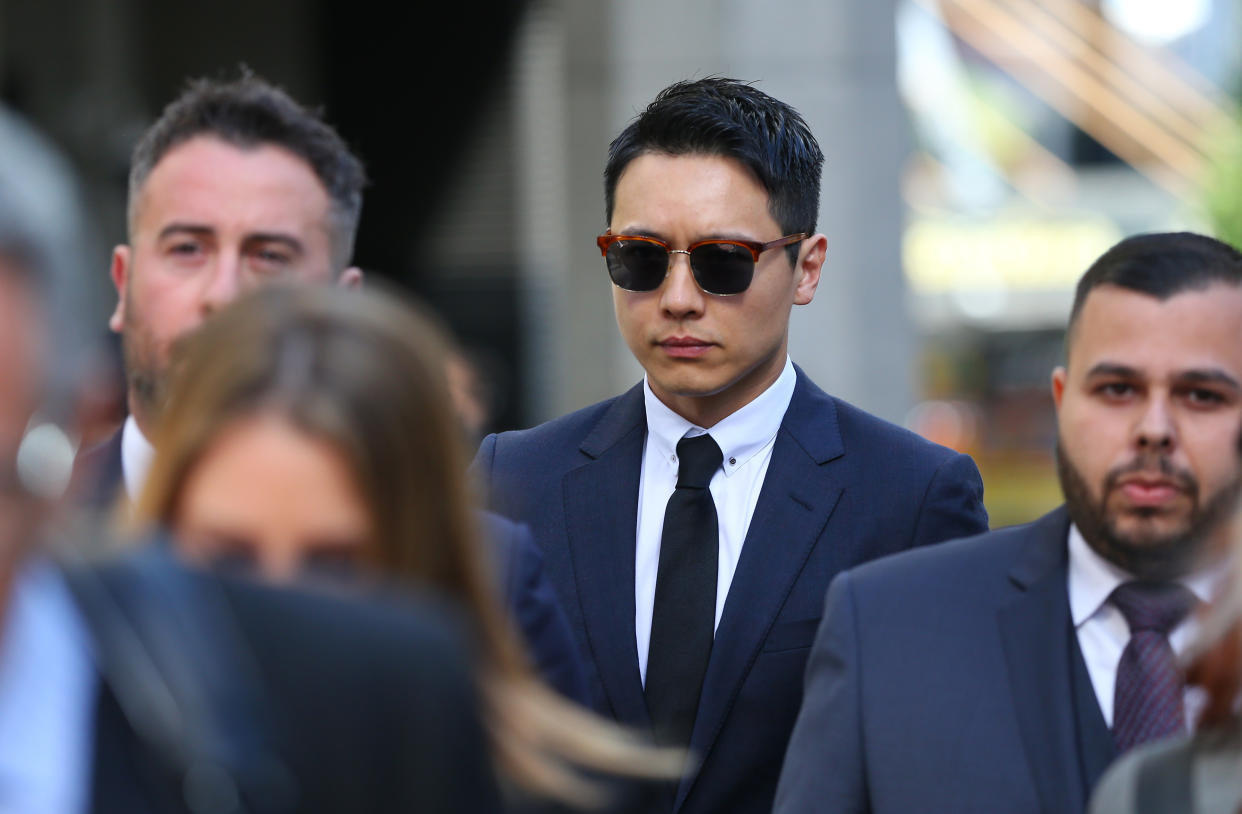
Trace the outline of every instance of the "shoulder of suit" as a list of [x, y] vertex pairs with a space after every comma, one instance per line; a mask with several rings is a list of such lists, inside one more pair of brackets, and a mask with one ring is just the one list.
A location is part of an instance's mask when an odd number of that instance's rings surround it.
[[422, 652], [432, 664], [437, 658], [460, 659], [465, 655], [466, 627], [455, 606], [433, 594], [412, 591], [406, 586], [389, 585], [359, 586], [361, 590], [349, 592], [269, 585], [250, 578], [227, 576], [181, 566], [162, 554], [149, 556], [137, 550], [104, 563], [85, 566], [77, 573], [108, 587], [109, 593], [131, 614], [159, 614], [165, 621], [199, 619], [213, 629], [235, 632], [260, 660], [283, 654], [304, 654], [322, 661], [326, 669], [337, 669], [352, 654], [365, 654], [364, 663], [410, 661], [400, 653]]
[[849, 571], [851, 581], [856, 591], [932, 590], [940, 588], [950, 592], [959, 591], [966, 582], [984, 579], [991, 575], [1002, 576], [1008, 573], [1019, 557], [1042, 533], [1047, 524], [1054, 519], [1055, 512], [1029, 523], [987, 531], [972, 536], [899, 552], [863, 564]]
[[[307, 647], [320, 651], [333, 642], [345, 649], [403, 641], [409, 646], [455, 649], [465, 629], [456, 606], [433, 594], [414, 591], [407, 586], [389, 585], [358, 586], [360, 590], [348, 592], [270, 586], [248, 579], [204, 576], [203, 579], [215, 580], [228, 597], [245, 631], [254, 628], [246, 625], [247, 620], [268, 617], [272, 631], [279, 631], [285, 621], [291, 624], [284, 636], [302, 639]], [[291, 629], [295, 625], [301, 627], [305, 633]]]
[[576, 449], [578, 444], [591, 432], [605, 414], [621, 399], [631, 393], [627, 392], [547, 421], [530, 428], [499, 433], [494, 436], [497, 447], [508, 450], [532, 447], [546, 450], [551, 445], [559, 446], [569, 445]]

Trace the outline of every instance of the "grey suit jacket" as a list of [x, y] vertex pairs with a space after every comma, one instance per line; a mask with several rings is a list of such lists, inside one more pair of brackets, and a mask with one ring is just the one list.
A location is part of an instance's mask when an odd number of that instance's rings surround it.
[[887, 557], [840, 574], [829, 589], [824, 618], [808, 661], [803, 702], [785, 759], [774, 811], [778, 814], [801, 812], [927, 814], [1081, 814], [1091, 787], [1113, 757], [1114, 746], [1090, 684], [1071, 622], [1066, 585], [1068, 515], [1060, 508], [1036, 522]]
[[1156, 814], [1164, 812], [1176, 812], [1188, 814], [1236, 814], [1242, 810], [1242, 730], [1228, 733], [1208, 733], [1145, 745], [1127, 754], [1111, 767], [1102, 779], [1092, 798], [1089, 814]]

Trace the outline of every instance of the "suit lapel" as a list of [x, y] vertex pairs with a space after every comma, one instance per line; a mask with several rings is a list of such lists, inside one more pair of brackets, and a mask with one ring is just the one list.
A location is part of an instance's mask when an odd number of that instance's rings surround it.
[[1068, 516], [1062, 507], [1038, 521], [1030, 530], [1032, 538], [1009, 576], [1018, 591], [1015, 599], [998, 610], [998, 620], [1018, 724], [1042, 811], [1082, 812], [1084, 803], [1072, 673], [1077, 646], [1069, 611], [1067, 591], [1067, 546]]
[[635, 631], [635, 555], [639, 481], [646, 425], [641, 384], [617, 399], [579, 448], [591, 460], [566, 474], [562, 482], [569, 549], [590, 649], [616, 718], [627, 723], [650, 724], [638, 666]]
[[[169, 790], [162, 787], [164, 779], [143, 760], [142, 751], [111, 691], [106, 684], [100, 686], [93, 729], [94, 736], [89, 809], [94, 814], [104, 814], [108, 812], [132, 812], [138, 814], [160, 810], [179, 810], [168, 805], [177, 797], [162, 795]], [[158, 805], [152, 801], [151, 796], [162, 797]]]
[[122, 457], [122, 429], [118, 429], [105, 440], [80, 453], [75, 461], [74, 477], [82, 499], [86, 506], [95, 511], [112, 511], [125, 497]]
[[[825, 526], [844, 488], [830, 470], [820, 465], [843, 454], [834, 402], [799, 371], [796, 389], [777, 436], [771, 459], [716, 633], [691, 740], [691, 751], [706, 759], [752, 663]], [[675, 806], [680, 808], [695, 779], [692, 775], [681, 781]]]

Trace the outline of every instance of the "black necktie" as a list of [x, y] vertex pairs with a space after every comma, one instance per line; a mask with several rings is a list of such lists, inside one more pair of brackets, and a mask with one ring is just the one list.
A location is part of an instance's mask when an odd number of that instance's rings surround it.
[[1198, 600], [1192, 593], [1179, 583], [1131, 582], [1117, 586], [1110, 600], [1124, 614], [1132, 634], [1118, 665], [1114, 698], [1114, 738], [1119, 754], [1144, 742], [1184, 733], [1184, 676], [1167, 638], [1169, 632], [1185, 618]]
[[684, 747], [689, 744], [702, 685], [713, 644], [718, 566], [718, 519], [708, 484], [722, 462], [722, 452], [710, 435], [682, 439], [677, 445], [679, 465], [677, 485], [667, 504], [662, 533], [647, 666], [645, 693], [657, 740], [662, 744]]

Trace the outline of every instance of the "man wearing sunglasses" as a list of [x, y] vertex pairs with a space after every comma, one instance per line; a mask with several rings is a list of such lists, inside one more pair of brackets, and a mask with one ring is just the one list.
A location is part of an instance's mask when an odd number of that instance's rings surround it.
[[711, 78], [675, 84], [662, 92], [611, 144], [605, 178], [608, 230], [598, 238], [622, 336], [646, 373], [645, 380], [623, 395], [532, 429], [485, 438], [474, 464], [497, 510], [531, 525], [585, 653], [598, 709], [651, 732], [662, 743], [690, 748], [697, 768], [669, 793], [668, 810], [683, 812], [768, 812], [801, 695], [802, 673], [831, 577], [844, 568], [889, 553], [985, 529], [980, 476], [971, 459], [926, 441], [823, 393], [788, 359], [788, 324], [792, 307], [812, 302], [828, 243], [815, 229], [822, 153], [801, 116], [789, 106], [735, 80]]

